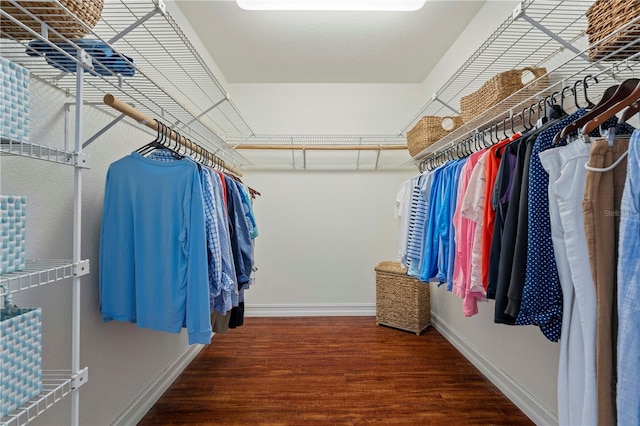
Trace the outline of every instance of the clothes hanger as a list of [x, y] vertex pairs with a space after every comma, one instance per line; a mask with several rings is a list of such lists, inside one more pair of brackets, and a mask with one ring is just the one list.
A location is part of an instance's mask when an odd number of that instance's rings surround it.
[[577, 98], [573, 89], [571, 86], [564, 86], [560, 93], [560, 107], [564, 112], [565, 110], [564, 106], [565, 94], [565, 90], [569, 90], [573, 95], [574, 93], [574, 97], [576, 108], [576, 109], [580, 107], [577, 104]]
[[619, 121], [621, 123], [625, 123], [632, 117], [636, 114], [640, 112], [640, 102], [636, 102], [627, 108], [623, 113]]
[[589, 112], [564, 128], [554, 137], [553, 143], [557, 143], [562, 139], [581, 128], [597, 115], [619, 101], [623, 99], [631, 93], [640, 80], [636, 79], [628, 79], [621, 84], [608, 87], [603, 94], [599, 103]]
[[[603, 111], [587, 123], [586, 123], [581, 132], [583, 135], [591, 132], [596, 129], [607, 120], [625, 108], [632, 105], [640, 100], [640, 82], [635, 79], [629, 79], [632, 80], [636, 80], [635, 86], [629, 95], [620, 100]], [[621, 83], [621, 87], [628, 81]]]
[[156, 138], [152, 141], [142, 146], [135, 151], [141, 155], [146, 155], [147, 153], [152, 151], [156, 147], [159, 142], [161, 138], [161, 131], [162, 127], [160, 122], [156, 120], [157, 126], [157, 133]]

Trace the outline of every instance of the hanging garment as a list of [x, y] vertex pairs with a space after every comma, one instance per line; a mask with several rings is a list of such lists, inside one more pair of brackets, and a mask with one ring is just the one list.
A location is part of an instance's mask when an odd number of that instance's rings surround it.
[[491, 195], [491, 200], [492, 206], [495, 212], [494, 227], [489, 258], [489, 264], [487, 294], [487, 298], [495, 300], [497, 287], [499, 267], [499, 263], [502, 246], [503, 233], [516, 166], [517, 160], [517, 148], [519, 144], [519, 139], [507, 145], [503, 150], [496, 150], [495, 155], [500, 157], [500, 163], [496, 177], [493, 191]]
[[588, 257], [586, 237], [582, 215], [575, 215], [581, 208], [586, 176], [586, 170], [584, 166], [588, 161], [590, 145], [580, 139], [565, 146], [540, 152], [540, 161], [549, 175], [549, 203], [553, 245], [562, 290], [563, 312], [560, 343], [561, 347], [558, 372], [558, 416], [560, 425], [582, 425], [597, 424], [597, 394], [595, 360], [596, 320], [596, 295], [589, 265], [585, 261]]
[[[567, 125], [584, 114], [584, 109], [580, 109], [570, 116], [559, 121], [545, 129], [537, 138], [532, 150], [529, 165], [527, 228], [526, 261], [525, 277], [516, 325], [523, 325], [533, 324], [539, 326], [545, 337], [554, 342], [560, 338], [562, 318], [562, 291], [560, 286], [551, 237], [548, 190], [549, 178], [543, 168], [538, 154], [553, 147], [553, 137]], [[516, 309], [517, 300], [511, 298], [511, 293], [507, 313], [515, 317]]]
[[471, 258], [470, 285], [470, 292], [482, 295], [483, 300], [486, 294], [482, 279], [481, 255], [482, 249], [482, 236], [486, 187], [486, 167], [490, 150], [483, 151], [471, 175], [469, 184], [462, 202], [462, 215], [476, 224], [475, 230], [472, 241]]
[[[218, 287], [209, 295], [213, 299], [212, 310], [212, 316], [214, 311], [224, 316], [229, 311], [238, 304], [238, 290], [237, 281], [231, 249], [227, 216], [223, 198], [223, 189], [220, 177], [218, 173], [205, 166], [202, 170], [204, 174], [208, 175], [211, 186], [211, 200], [214, 206], [212, 213], [215, 215], [215, 220], [212, 220], [213, 232], [217, 235], [219, 244], [219, 264], [216, 259], [216, 264], [219, 269], [220, 282]], [[218, 320], [221, 316], [215, 316], [214, 319]], [[210, 270], [212, 266], [212, 263], [210, 258]]]
[[409, 239], [407, 243], [407, 255], [408, 275], [414, 277], [418, 278], [420, 273], [421, 257], [425, 225], [429, 209], [431, 186], [433, 179], [433, 172], [426, 172], [417, 177], [413, 180], [413, 184], [410, 209], [410, 220]]
[[[409, 268], [408, 274], [416, 277], [425, 282], [429, 282], [430, 279], [435, 277], [437, 273], [437, 264], [439, 245], [439, 239], [437, 231], [438, 221], [438, 207], [441, 203], [441, 199], [440, 195], [444, 181], [443, 173], [446, 168], [446, 164], [432, 171], [430, 181], [429, 196], [424, 198], [424, 204], [427, 208], [426, 212], [427, 214], [422, 235], [421, 251], [418, 257], [419, 260], [412, 263]], [[416, 273], [415, 276], [410, 274]]]
[[501, 158], [499, 154], [507, 145], [520, 137], [520, 133], [517, 133], [510, 138], [504, 140], [492, 146], [488, 149], [489, 153], [487, 157], [485, 176], [485, 203], [483, 209], [482, 231], [481, 238], [481, 280], [486, 293], [488, 286], [488, 282], [491, 246], [495, 223], [495, 210], [492, 202], [492, 198]]
[[394, 212], [394, 217], [399, 218], [398, 227], [397, 250], [397, 261], [401, 263], [402, 267], [405, 268], [406, 264], [408, 241], [409, 233], [409, 223], [411, 210], [410, 206], [412, 190], [414, 185], [414, 179], [410, 179], [402, 183], [398, 189], [396, 197]]
[[104, 322], [112, 320], [136, 322], [139, 327], [178, 333], [184, 325], [187, 329], [190, 343], [210, 343], [211, 334], [208, 269], [202, 186], [197, 165], [186, 158], [175, 162], [162, 162], [146, 158], [135, 152], [110, 165], [107, 175], [100, 241], [100, 290], [101, 312]]
[[[611, 171], [605, 172], [587, 171], [583, 205], [585, 228], [588, 245], [590, 263], [596, 290], [597, 304], [597, 329], [596, 364], [598, 395], [598, 425], [615, 425], [615, 392], [616, 384], [615, 371], [617, 324], [617, 311], [615, 301], [616, 288], [617, 238], [619, 228], [621, 201], [626, 178], [627, 162], [626, 159]], [[607, 139], [593, 141], [588, 166], [598, 168], [609, 167], [629, 149], [629, 139], [616, 138], [613, 147], [609, 147]]]
[[[511, 318], [516, 319], [520, 311], [520, 307], [525, 280], [528, 250], [528, 216], [529, 194], [530, 166], [533, 149], [539, 135], [559, 122], [560, 114], [553, 108], [548, 121], [528, 134], [527, 142], [522, 153], [523, 157], [518, 160], [524, 162], [521, 169], [520, 184], [519, 190], [513, 190], [518, 197], [519, 202], [515, 204], [511, 201], [508, 215], [513, 217], [509, 228], [505, 224], [505, 238], [510, 239], [515, 239], [512, 244], [513, 248], [513, 254], [507, 253], [504, 260], [512, 262], [503, 266], [499, 275], [499, 289], [507, 294], [505, 309], [496, 296], [496, 320], [509, 324], [515, 324], [515, 319], [512, 323]], [[501, 265], [504, 259], [500, 258]]]
[[455, 232], [456, 255], [454, 264], [453, 287], [452, 292], [463, 299], [463, 312], [465, 316], [472, 316], [478, 313], [477, 302], [484, 298], [484, 294], [471, 292], [471, 259], [472, 255], [473, 239], [476, 229], [476, 223], [468, 219], [462, 214], [463, 204], [473, 171], [484, 151], [480, 151], [471, 155], [461, 170], [457, 198], [456, 208], [453, 218], [453, 223]]
[[640, 315], [640, 239], [640, 190], [638, 186], [640, 182], [640, 130], [636, 130], [632, 135], [629, 145], [627, 175], [621, 203], [620, 218], [620, 228], [619, 257], [617, 266], [618, 280], [618, 288], [617, 303], [618, 309], [617, 388], [617, 420], [620, 425], [636, 425], [640, 423], [640, 365], [637, 361], [640, 357], [640, 327], [638, 327]]
[[453, 172], [453, 180], [450, 186], [450, 215], [447, 225], [449, 228], [449, 244], [447, 274], [446, 280], [447, 282], [447, 291], [452, 292], [453, 290], [453, 279], [455, 266], [456, 252], [457, 254], [455, 228], [453, 218], [457, 207], [460, 178], [462, 170], [468, 159], [467, 157], [458, 161]]
[[454, 160], [447, 163], [442, 172], [443, 176], [441, 180], [436, 209], [436, 228], [435, 233], [438, 241], [437, 246], [437, 270], [434, 276], [441, 284], [447, 281], [449, 263], [449, 255], [451, 239], [450, 231], [453, 213], [452, 207], [455, 207], [455, 200], [457, 193], [452, 192], [457, 186], [458, 173], [457, 175], [459, 160]]
[[521, 190], [527, 186], [522, 182], [526, 178], [525, 171], [528, 167], [527, 154], [529, 157], [535, 138], [531, 135], [527, 135], [516, 141], [517, 147], [516, 163], [513, 175], [508, 209], [506, 214], [498, 266], [498, 275], [496, 285], [495, 307], [494, 314], [494, 322], [511, 325], [515, 324], [516, 317], [505, 312], [508, 305], [512, 271], [518, 249], [518, 235], [526, 232], [526, 221], [519, 222], [520, 210], [521, 205], [526, 204], [527, 192]]

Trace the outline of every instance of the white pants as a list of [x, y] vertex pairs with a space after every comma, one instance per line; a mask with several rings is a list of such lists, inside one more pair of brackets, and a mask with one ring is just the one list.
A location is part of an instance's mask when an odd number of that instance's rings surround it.
[[550, 212], [553, 244], [563, 295], [563, 319], [561, 335], [561, 347], [558, 374], [558, 412], [560, 425], [597, 425], [597, 398], [595, 353], [596, 325], [596, 294], [590, 267], [582, 210], [586, 171], [584, 165], [588, 162], [590, 146], [581, 140], [577, 140], [566, 146], [540, 153], [540, 158], [543, 166], [550, 176], [549, 190]]

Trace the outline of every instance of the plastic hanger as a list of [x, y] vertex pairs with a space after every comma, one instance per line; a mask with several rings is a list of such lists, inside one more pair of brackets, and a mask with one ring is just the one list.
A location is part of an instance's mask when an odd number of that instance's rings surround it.
[[640, 82], [635, 79], [630, 79], [621, 84], [619, 90], [626, 83], [631, 80], [635, 80], [636, 82], [634, 87], [630, 94], [604, 110], [584, 125], [581, 132], [583, 135], [591, 132], [596, 129], [607, 120], [611, 118], [616, 114], [625, 108], [632, 105], [640, 100]]

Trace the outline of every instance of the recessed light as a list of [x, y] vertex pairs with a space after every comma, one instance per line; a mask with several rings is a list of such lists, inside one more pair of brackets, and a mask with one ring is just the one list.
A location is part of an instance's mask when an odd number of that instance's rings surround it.
[[422, 8], [427, 0], [235, 0], [240, 8], [247, 10], [292, 10], [315, 11], [415, 11]]

